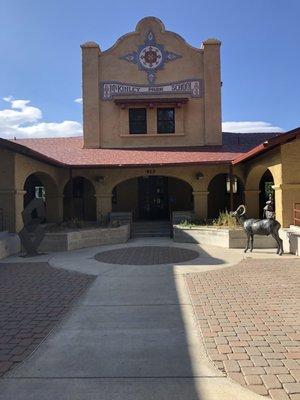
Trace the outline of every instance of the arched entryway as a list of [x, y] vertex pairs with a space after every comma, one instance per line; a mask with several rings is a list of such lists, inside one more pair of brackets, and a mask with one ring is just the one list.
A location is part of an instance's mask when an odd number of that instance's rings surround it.
[[112, 212], [132, 212], [133, 220], [154, 220], [169, 219], [171, 211], [193, 211], [193, 201], [192, 188], [190, 184], [180, 179], [166, 176], [150, 175], [130, 179], [122, 182], [115, 186], [112, 193]]
[[49, 175], [43, 172], [36, 172], [29, 175], [26, 179], [24, 185], [24, 191], [25, 191], [23, 204], [24, 208], [32, 201], [35, 197], [43, 199], [45, 204], [46, 217], [44, 222], [57, 222], [59, 218], [58, 193], [58, 189], [56, 184], [53, 178]]
[[95, 189], [92, 183], [87, 179], [83, 177], [76, 177], [66, 183], [63, 193], [64, 198], [63, 203], [63, 215], [65, 221], [73, 219], [84, 221], [96, 221], [96, 204]]
[[[217, 218], [221, 212], [226, 211], [224, 210], [230, 211], [230, 185], [229, 176], [226, 174], [219, 174], [212, 178], [208, 186], [208, 218], [211, 219]], [[239, 205], [244, 203], [244, 186], [242, 182], [238, 177], [234, 176], [233, 179], [233, 209], [236, 209]]]
[[272, 174], [269, 169], [267, 169], [262, 176], [259, 183], [259, 215], [261, 219], [263, 216], [263, 209], [270, 195], [272, 195], [273, 200], [274, 202], [274, 189], [271, 187], [274, 186], [274, 179]]

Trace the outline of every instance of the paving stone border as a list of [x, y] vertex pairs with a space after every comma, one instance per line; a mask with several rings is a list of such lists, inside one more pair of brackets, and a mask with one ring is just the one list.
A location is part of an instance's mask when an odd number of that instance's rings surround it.
[[95, 278], [94, 276], [54, 268], [45, 263], [20, 263], [0, 264], [0, 377], [27, 358], [37, 347], [70, 309], [75, 300], [79, 298]]
[[300, 264], [299, 259], [282, 259], [277, 260], [271, 259], [257, 259], [245, 260], [233, 267], [207, 272], [186, 275], [186, 279], [194, 309], [201, 331], [208, 355], [218, 368], [230, 378], [251, 390], [261, 395], [268, 396], [276, 400], [300, 400]]
[[95, 259], [98, 261], [111, 264], [132, 265], [150, 265], [167, 264], [184, 262], [198, 258], [199, 254], [197, 251], [188, 249], [168, 246], [140, 246], [136, 247], [129, 247], [101, 252], [95, 255]]

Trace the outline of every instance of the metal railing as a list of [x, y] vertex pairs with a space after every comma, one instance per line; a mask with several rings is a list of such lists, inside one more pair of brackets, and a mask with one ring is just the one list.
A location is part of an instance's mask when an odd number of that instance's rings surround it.
[[293, 211], [293, 215], [294, 225], [296, 226], [300, 226], [300, 203], [294, 203]]
[[3, 208], [0, 208], [0, 231], [3, 231], [4, 229], [4, 212]]

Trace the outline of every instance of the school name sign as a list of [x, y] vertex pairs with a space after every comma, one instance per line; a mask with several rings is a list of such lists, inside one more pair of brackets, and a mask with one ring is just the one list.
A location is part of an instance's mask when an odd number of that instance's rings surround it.
[[122, 82], [108, 81], [100, 82], [100, 97], [104, 100], [111, 100], [117, 96], [135, 96], [170, 94], [188, 94], [192, 97], [199, 98], [203, 97], [203, 80], [199, 79], [189, 79], [189, 80], [174, 82], [158, 85], [143, 85], [123, 83]]

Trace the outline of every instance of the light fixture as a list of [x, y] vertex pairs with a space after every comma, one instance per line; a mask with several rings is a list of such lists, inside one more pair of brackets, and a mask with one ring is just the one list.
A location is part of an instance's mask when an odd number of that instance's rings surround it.
[[103, 183], [105, 178], [104, 176], [98, 176], [95, 178], [96, 182]]
[[204, 177], [203, 173], [200, 172], [196, 174], [196, 179], [199, 180], [203, 179]]
[[[232, 191], [235, 195], [237, 192], [237, 177], [232, 177]], [[226, 181], [226, 189], [227, 193], [230, 193], [230, 176], [227, 176]]]

